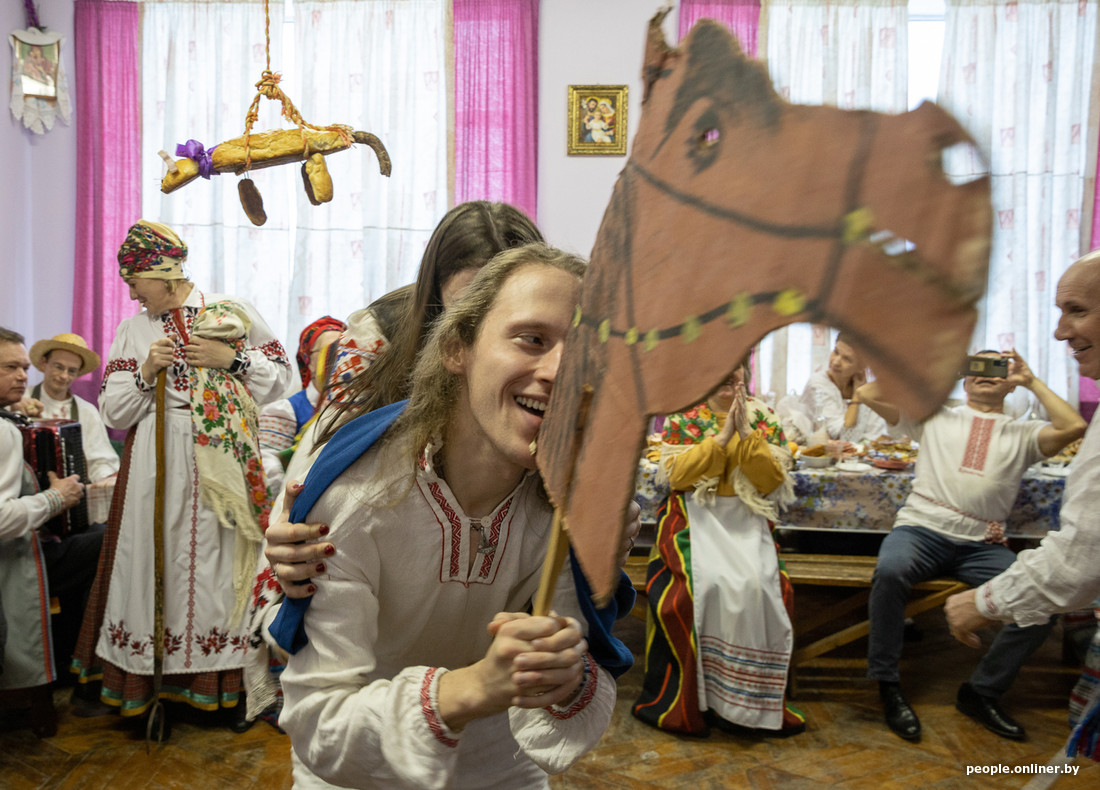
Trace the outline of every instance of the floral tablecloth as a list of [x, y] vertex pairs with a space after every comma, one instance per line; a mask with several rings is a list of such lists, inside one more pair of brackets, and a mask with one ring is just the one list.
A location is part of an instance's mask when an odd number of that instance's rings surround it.
[[[821, 469], [804, 468], [793, 471], [796, 500], [783, 515], [783, 526], [819, 530], [829, 529], [887, 533], [892, 527], [895, 515], [912, 488], [913, 471], [888, 471], [877, 469], [867, 472], [841, 472], [831, 468]], [[1007, 524], [1008, 537], [1040, 538], [1049, 530], [1059, 528], [1058, 516], [1065, 479], [1046, 475], [1030, 468], [1023, 478], [1020, 490]], [[642, 508], [642, 523], [655, 523], [657, 511], [668, 492], [667, 485], [659, 485], [656, 479], [657, 464], [644, 458], [639, 463], [635, 499]]]

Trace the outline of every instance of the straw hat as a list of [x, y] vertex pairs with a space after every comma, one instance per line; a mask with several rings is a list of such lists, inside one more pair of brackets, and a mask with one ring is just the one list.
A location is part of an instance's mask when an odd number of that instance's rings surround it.
[[46, 363], [45, 358], [52, 350], [64, 350], [76, 354], [81, 358], [82, 364], [78, 377], [97, 369], [100, 365], [101, 360], [100, 356], [90, 349], [82, 337], [74, 333], [61, 333], [50, 339], [37, 341], [29, 350], [29, 356], [32, 363], [38, 369], [44, 371]]

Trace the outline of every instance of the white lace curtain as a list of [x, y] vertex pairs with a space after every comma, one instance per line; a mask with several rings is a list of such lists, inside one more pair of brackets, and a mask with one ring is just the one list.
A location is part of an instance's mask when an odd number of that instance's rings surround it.
[[[342, 318], [391, 289], [414, 280], [426, 239], [448, 206], [445, 68], [446, 0], [295, 0], [289, 25], [282, 0], [271, 0], [271, 69], [284, 75], [280, 85], [307, 122], [320, 126], [339, 123], [376, 134], [386, 145], [393, 163], [393, 178], [381, 177], [373, 151], [363, 146], [325, 157], [334, 185], [334, 200], [315, 208], [306, 199], [298, 166], [287, 165], [254, 171], [252, 178], [263, 196], [268, 220], [261, 228], [250, 224], [240, 207], [236, 177], [228, 174], [194, 182], [167, 196], [158, 192], [163, 165], [155, 152], [161, 148], [174, 155], [176, 144], [194, 138], [206, 147], [243, 134], [246, 113], [266, 62], [262, 1], [215, 2], [162, 0], [144, 3], [142, 27], [142, 215], [171, 224], [191, 248], [188, 266], [199, 287], [250, 299], [293, 353], [300, 329], [323, 313]], [[280, 105], [263, 97], [254, 131], [293, 127], [280, 117]]]
[[1090, 119], [1095, 124], [1095, 54], [1097, 34], [1097, 3], [1093, 0], [1020, 0], [1010, 3], [985, 0], [947, 0], [945, 42], [937, 102], [955, 115], [977, 142], [986, 163], [964, 155], [949, 160], [949, 175], [964, 178], [990, 174], [995, 227], [991, 251], [988, 286], [973, 341], [973, 348], [1017, 348], [1032, 368], [1052, 389], [1076, 402], [1077, 366], [1068, 358], [1065, 344], [1052, 339], [1059, 312], [1053, 307], [1055, 286], [1063, 271], [1084, 249], [1081, 233], [1086, 177], [1095, 172], [1095, 137], [1089, 134]]
[[[816, 0], [784, 0], [765, 5], [761, 18], [760, 37], [773, 83], [783, 98], [794, 103], [815, 105], [826, 104], [846, 109], [870, 109], [883, 112], [901, 112], [907, 108], [907, 34], [908, 12], [905, 0], [843, 0], [826, 4]], [[778, 395], [801, 392], [812, 373], [825, 367], [831, 346], [828, 329], [800, 323], [772, 333], [759, 346], [757, 392]]]

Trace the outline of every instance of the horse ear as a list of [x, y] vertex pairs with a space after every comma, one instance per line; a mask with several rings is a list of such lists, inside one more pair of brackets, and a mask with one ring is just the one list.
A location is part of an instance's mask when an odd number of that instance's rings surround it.
[[670, 4], [657, 12], [651, 19], [649, 23], [643, 68], [643, 79], [644, 85], [643, 102], [645, 102], [655, 81], [661, 77], [666, 59], [673, 50], [666, 43], [661, 25], [664, 19], [672, 9]]

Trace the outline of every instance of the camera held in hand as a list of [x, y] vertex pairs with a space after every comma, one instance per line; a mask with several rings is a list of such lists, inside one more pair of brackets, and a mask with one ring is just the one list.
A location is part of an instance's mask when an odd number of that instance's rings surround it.
[[961, 376], [994, 377], [1007, 377], [1009, 369], [1009, 359], [1005, 357], [983, 356], [968, 356]]

